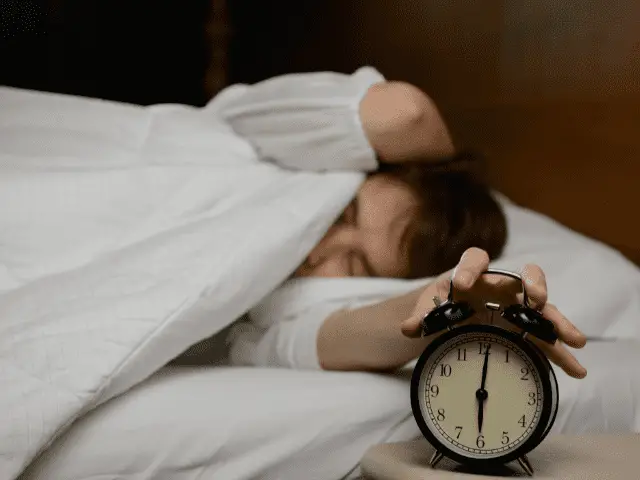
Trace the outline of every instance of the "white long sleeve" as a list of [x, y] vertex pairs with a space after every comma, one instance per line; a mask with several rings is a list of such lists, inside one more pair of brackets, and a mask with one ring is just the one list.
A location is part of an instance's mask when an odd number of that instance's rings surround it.
[[262, 158], [286, 168], [316, 171], [334, 170], [375, 171], [378, 166], [376, 156], [364, 133], [359, 114], [359, 105], [364, 95], [371, 86], [386, 79], [372, 67], [363, 67], [351, 75], [329, 72], [292, 74], [280, 76], [252, 85], [234, 85], [220, 92], [206, 108], [213, 110], [227, 122], [235, 132], [250, 142]]
[[423, 279], [411, 281], [396, 279], [370, 278], [334, 278], [309, 277], [292, 279], [286, 282], [250, 310], [248, 318], [234, 325], [226, 339], [229, 349], [229, 360], [232, 365], [246, 365], [268, 367], [281, 367], [303, 369], [320, 369], [317, 348], [317, 340], [320, 327], [331, 314], [344, 309], [353, 309], [377, 303], [392, 297], [405, 294], [427, 284], [431, 279]]
[[317, 340], [319, 328], [327, 317], [339, 308], [334, 305], [313, 308], [302, 316], [283, 320], [267, 327], [259, 325], [250, 320], [239, 322], [233, 326], [226, 340], [229, 346], [229, 361], [231, 365], [245, 365], [265, 367], [279, 367], [299, 369], [320, 369], [317, 350]]

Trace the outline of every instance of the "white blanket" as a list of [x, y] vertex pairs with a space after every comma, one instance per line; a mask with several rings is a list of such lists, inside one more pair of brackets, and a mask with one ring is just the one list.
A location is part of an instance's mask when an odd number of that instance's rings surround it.
[[0, 479], [14, 479], [37, 454], [85, 412], [136, 385], [190, 345], [221, 330], [288, 277], [348, 203], [362, 180], [362, 174], [288, 172], [258, 161], [253, 149], [205, 110], [168, 105], [145, 108], [94, 100], [0, 88]]

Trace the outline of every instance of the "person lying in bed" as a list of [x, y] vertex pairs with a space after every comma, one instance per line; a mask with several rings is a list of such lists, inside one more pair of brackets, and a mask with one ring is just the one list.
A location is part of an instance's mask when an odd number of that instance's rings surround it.
[[[433, 296], [446, 299], [451, 275], [456, 289], [471, 302], [492, 293], [513, 304], [519, 286], [500, 277], [480, 275], [501, 252], [507, 238], [504, 214], [479, 172], [480, 161], [469, 154], [456, 152], [447, 128], [435, 104], [424, 92], [409, 83], [388, 81], [369, 66], [349, 75], [333, 73], [294, 74], [277, 77], [252, 86], [238, 85], [224, 90], [217, 100], [217, 108], [234, 130], [254, 144], [261, 157], [286, 168], [322, 171], [351, 170], [368, 172], [357, 195], [295, 273], [295, 277], [391, 277], [408, 279], [438, 277], [434, 282], [409, 294], [361, 308], [342, 310], [329, 315], [314, 331], [302, 335], [314, 339], [315, 348], [305, 366], [334, 370], [388, 371], [401, 367], [417, 357], [431, 339], [419, 337], [420, 323], [425, 314], [434, 307]], [[532, 304], [554, 323], [560, 339], [554, 346], [536, 342], [553, 362], [574, 378], [583, 378], [587, 372], [566, 347], [583, 348], [587, 338], [554, 306], [548, 303], [544, 272], [537, 265], [525, 265], [522, 272]], [[268, 365], [286, 332], [277, 326], [253, 342], [254, 352], [249, 356], [235, 355], [236, 363]], [[299, 348], [309, 350], [309, 345], [299, 341]]]

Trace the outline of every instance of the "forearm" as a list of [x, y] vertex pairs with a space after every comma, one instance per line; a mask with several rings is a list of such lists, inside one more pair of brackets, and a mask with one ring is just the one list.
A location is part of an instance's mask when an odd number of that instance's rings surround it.
[[402, 335], [400, 323], [411, 315], [421, 294], [427, 289], [434, 288], [430, 285], [416, 290], [400, 297], [396, 297], [377, 304], [356, 309], [339, 311], [329, 316], [321, 326], [317, 337], [317, 348], [320, 365], [326, 370], [348, 370], [387, 371], [401, 367], [418, 356], [425, 349], [428, 339], [412, 339]]

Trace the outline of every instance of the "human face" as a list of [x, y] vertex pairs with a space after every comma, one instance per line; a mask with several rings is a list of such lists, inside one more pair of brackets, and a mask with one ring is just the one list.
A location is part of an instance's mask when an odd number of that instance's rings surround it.
[[411, 221], [415, 216], [417, 205], [416, 199], [406, 186], [382, 174], [378, 174], [369, 177], [360, 188], [356, 197], [345, 210], [340, 218], [332, 227], [309, 255], [301, 267], [295, 272], [294, 276], [339, 277], [404, 277], [408, 270], [407, 231]]

